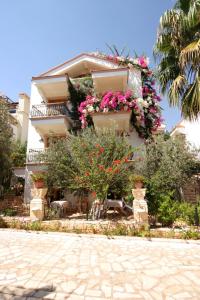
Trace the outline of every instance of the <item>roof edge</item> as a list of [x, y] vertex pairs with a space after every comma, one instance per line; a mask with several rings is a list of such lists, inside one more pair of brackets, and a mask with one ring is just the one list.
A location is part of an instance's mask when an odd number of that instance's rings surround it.
[[[71, 59], [68, 60], [63, 63], [56, 66], [52, 68], [47, 71], [42, 73], [35, 77], [40, 77], [44, 76], [48, 73], [52, 71], [57, 69], [58, 68], [63, 66], [68, 63], [81, 57], [86, 55], [87, 56], [94, 58], [95, 58], [109, 62], [111, 62], [111, 61], [105, 58], [99, 57], [93, 54], [87, 53], [88, 52], [84, 52], [80, 54]], [[112, 62], [113, 64], [118, 65], [118, 63]]]

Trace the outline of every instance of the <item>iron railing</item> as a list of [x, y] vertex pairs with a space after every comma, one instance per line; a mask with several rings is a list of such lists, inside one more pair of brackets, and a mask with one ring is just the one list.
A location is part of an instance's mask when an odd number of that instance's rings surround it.
[[32, 118], [38, 117], [42, 117], [60, 116], [69, 116], [69, 112], [67, 108], [64, 104], [50, 104], [48, 105], [42, 104], [38, 105], [34, 105], [32, 106], [31, 115]]
[[44, 162], [44, 159], [45, 149], [40, 149], [40, 148], [38, 149], [29, 149], [29, 151], [27, 157], [27, 162], [30, 163], [40, 163]]

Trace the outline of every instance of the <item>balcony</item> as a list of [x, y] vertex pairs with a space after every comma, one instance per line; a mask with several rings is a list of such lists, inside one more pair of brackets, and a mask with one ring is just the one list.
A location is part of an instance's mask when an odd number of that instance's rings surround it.
[[51, 76], [33, 77], [32, 80], [33, 84], [37, 87], [40, 92], [46, 99], [51, 100], [61, 99], [66, 100], [69, 94], [68, 92], [67, 77], [66, 75], [53, 75], [55, 76]]
[[45, 153], [45, 149], [41, 149], [41, 148], [39, 149], [29, 149], [27, 157], [27, 163], [43, 163], [44, 161], [43, 155], [41, 155]]
[[107, 91], [125, 91], [127, 90], [128, 78], [129, 73], [127, 68], [121, 68], [112, 70], [97, 71], [93, 71], [92, 73], [92, 77], [94, 85], [95, 91], [97, 94], [101, 94]]
[[56, 103], [52, 104], [48, 104], [34, 105], [33, 104], [31, 112], [30, 117], [32, 124], [36, 129], [41, 136], [47, 135], [51, 133], [56, 134], [65, 134], [70, 127], [71, 125], [71, 121], [69, 117], [69, 112], [65, 104], [61, 103]]
[[93, 121], [95, 129], [105, 129], [114, 128], [116, 131], [121, 132], [129, 132], [130, 128], [130, 125], [131, 111], [120, 111], [118, 112], [113, 112], [101, 113], [103, 112], [98, 113], [94, 113], [92, 116]]

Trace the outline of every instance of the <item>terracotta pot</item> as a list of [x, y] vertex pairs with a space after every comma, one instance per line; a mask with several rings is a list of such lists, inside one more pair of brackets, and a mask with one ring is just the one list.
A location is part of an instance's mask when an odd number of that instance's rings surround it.
[[135, 189], [139, 189], [143, 188], [143, 182], [141, 181], [136, 181], [134, 184]]
[[45, 185], [43, 180], [38, 180], [34, 182], [35, 189], [36, 188], [40, 189], [38, 188], [44, 188]]

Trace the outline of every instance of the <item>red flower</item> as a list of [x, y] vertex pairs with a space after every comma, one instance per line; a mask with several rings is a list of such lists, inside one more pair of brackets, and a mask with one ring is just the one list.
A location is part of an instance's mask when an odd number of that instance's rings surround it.
[[113, 163], [115, 165], [117, 165], [121, 163], [121, 160], [114, 160]]
[[96, 144], [95, 147], [98, 148], [101, 146], [98, 144]]
[[102, 147], [100, 147], [99, 152], [102, 153], [104, 152], [104, 148]]
[[125, 162], [129, 162], [129, 159], [127, 158], [124, 159]]
[[98, 166], [100, 170], [104, 170], [104, 166], [102, 165], [100, 165]]
[[89, 176], [91, 174], [89, 172], [85, 172], [85, 176]]
[[96, 195], [96, 192], [92, 192], [92, 196], [95, 197], [96, 197], [97, 193]]
[[113, 171], [112, 167], [109, 167], [107, 170], [107, 172], [112, 172]]
[[114, 173], [119, 173], [119, 169], [117, 169], [119, 168], [115, 169]]

